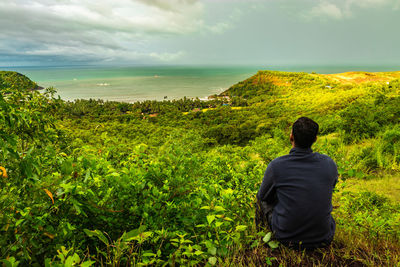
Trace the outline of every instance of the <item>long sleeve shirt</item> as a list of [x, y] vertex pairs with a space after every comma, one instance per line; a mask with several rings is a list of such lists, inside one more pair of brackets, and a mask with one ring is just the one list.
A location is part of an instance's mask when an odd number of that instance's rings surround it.
[[283, 243], [297, 244], [301, 243], [303, 247], [317, 247], [323, 243], [329, 243], [333, 238], [335, 230], [335, 222], [331, 215], [332, 207], [332, 196], [333, 190], [338, 178], [338, 174], [336, 164], [331, 158], [326, 155], [315, 153], [310, 148], [306, 149], [296, 147], [291, 149], [289, 154], [275, 159], [271, 161], [267, 168], [257, 196], [260, 201], [264, 201], [270, 205], [274, 205], [272, 216], [271, 226], [276, 238]]

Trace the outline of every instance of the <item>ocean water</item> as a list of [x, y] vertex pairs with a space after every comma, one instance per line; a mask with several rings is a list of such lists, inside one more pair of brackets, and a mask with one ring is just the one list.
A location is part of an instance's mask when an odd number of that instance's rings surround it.
[[57, 93], [63, 100], [86, 99], [101, 99], [105, 100], [131, 102], [147, 100], [179, 99], [184, 97], [206, 99], [209, 95], [221, 93], [232, 85], [253, 75], [257, 72], [258, 68], [254, 67], [135, 67], [99, 67], [95, 68], [83, 67], [61, 67], [45, 68], [35, 67], [33, 68], [14, 68], [14, 70], [26, 75], [41, 86], [46, 88], [51, 86], [57, 89]]
[[366, 71], [384, 71], [397, 70], [394, 66], [381, 67], [377, 66], [364, 67], [338, 66], [263, 66], [241, 67], [217, 67], [163, 66], [145, 67], [36, 67], [2, 68], [8, 70], [14, 70], [26, 75], [43, 87], [53, 87], [57, 89], [57, 93], [63, 100], [86, 99], [101, 99], [105, 100], [131, 102], [147, 100], [179, 99], [184, 97], [206, 99], [209, 95], [221, 93], [232, 85], [253, 75], [259, 70], [267, 70], [298, 71], [324, 73], [332, 73], [361, 70]]

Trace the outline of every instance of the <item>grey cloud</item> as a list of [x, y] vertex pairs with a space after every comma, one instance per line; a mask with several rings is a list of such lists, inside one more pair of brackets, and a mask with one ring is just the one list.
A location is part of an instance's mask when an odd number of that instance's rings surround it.
[[400, 59], [400, 37], [396, 34], [400, 16], [394, 8], [400, 4], [400, 0], [235, 0], [48, 0], [0, 0], [0, 62], [55, 62], [95, 62], [160, 63], [164, 62], [193, 64], [224, 63], [250, 64], [256, 62], [274, 63], [287, 62], [345, 62], [376, 60], [396, 62]]
[[[199, 0], [135, 0], [137, 1], [141, 2], [144, 4], [156, 7], [161, 9], [168, 10], [172, 10], [177, 11], [182, 10], [182, 7], [197, 5], [200, 7], [202, 5], [200, 1]], [[136, 1], [134, 0], [132, 0], [132, 1]]]
[[[89, 58], [95, 55], [91, 51], [95, 52], [100, 59], [107, 57], [133, 59], [147, 55], [151, 59], [160, 59], [171, 58], [155, 51], [147, 51], [146, 44], [151, 40], [156, 40], [164, 36], [185, 34], [197, 31], [203, 27], [203, 23], [201, 19], [202, 5], [197, 1], [186, 0], [158, 1], [124, 0], [120, 1], [104, 0], [93, 1], [85, 0], [79, 2], [64, 0], [55, 1], [43, 0], [24, 1], [20, 0], [12, 0], [8, 2], [0, 2], [0, 43], [15, 44], [1, 50], [14, 54], [45, 55], [56, 55], [73, 56], [87, 54]], [[181, 51], [164, 52], [173, 55], [181, 55]], [[162, 7], [155, 11], [152, 6]], [[153, 56], [161, 54], [160, 57]], [[180, 13], [181, 8], [184, 12]]]
[[304, 19], [308, 21], [323, 20], [328, 20], [351, 19], [360, 14], [365, 13], [365, 11], [378, 9], [387, 10], [395, 10], [399, 8], [400, 4], [400, 0], [279, 0], [279, 7], [286, 12], [288, 16]]
[[[310, 18], [314, 17], [339, 19], [344, 18], [351, 18], [354, 14], [354, 10], [358, 8], [367, 9], [386, 8], [393, 9], [397, 9], [399, 4], [400, 0], [323, 0], [319, 1], [314, 1], [314, 6], [309, 10], [303, 13], [304, 16]], [[310, 2], [311, 1], [305, 1]]]

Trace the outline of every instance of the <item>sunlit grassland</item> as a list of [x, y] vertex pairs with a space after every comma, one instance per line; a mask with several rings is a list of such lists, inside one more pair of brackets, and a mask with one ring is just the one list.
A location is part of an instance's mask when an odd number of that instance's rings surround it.
[[394, 172], [393, 174], [375, 174], [378, 176], [373, 176], [369, 178], [364, 180], [356, 179], [350, 179], [346, 180], [346, 184], [344, 188], [349, 191], [354, 192], [367, 191], [374, 192], [380, 195], [384, 196], [388, 198], [395, 203], [400, 203], [400, 177], [398, 172]]

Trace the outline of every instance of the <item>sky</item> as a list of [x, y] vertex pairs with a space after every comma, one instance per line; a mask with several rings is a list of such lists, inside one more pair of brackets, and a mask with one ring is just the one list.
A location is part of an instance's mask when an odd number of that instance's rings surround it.
[[0, 0], [0, 66], [103, 65], [178, 65], [182, 64], [197, 65], [336, 65], [340, 64], [355, 65], [391, 65], [400, 63], [400, 0], [135, 0]]

